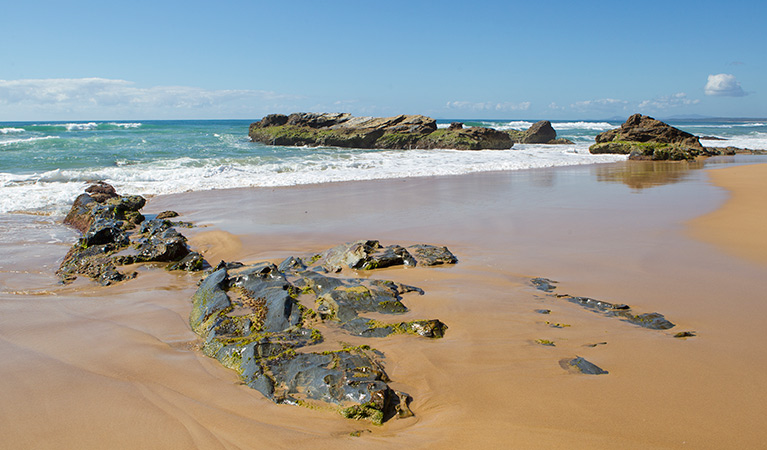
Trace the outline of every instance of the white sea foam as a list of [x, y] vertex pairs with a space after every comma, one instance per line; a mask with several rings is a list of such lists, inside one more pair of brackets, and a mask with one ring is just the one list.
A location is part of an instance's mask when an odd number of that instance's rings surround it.
[[570, 130], [577, 129], [595, 131], [604, 131], [615, 128], [617, 127], [606, 122], [591, 122], [579, 121], [577, 122], [566, 122], [552, 123], [552, 127], [557, 130]]
[[6, 128], [0, 128], [0, 134], [1, 134], [22, 133], [26, 131], [26, 130], [19, 128], [8, 127]]
[[761, 132], [754, 132], [747, 135], [727, 136], [719, 136], [726, 139], [724, 140], [714, 140], [700, 139], [701, 144], [708, 147], [727, 147], [729, 146], [748, 149], [767, 150], [767, 133]]
[[59, 136], [39, 136], [35, 137], [24, 138], [14, 139], [4, 139], [0, 140], [0, 146], [7, 146], [13, 144], [26, 143], [38, 141], [48, 140], [55, 139], [59, 139]]
[[110, 122], [109, 125], [119, 127], [121, 128], [132, 129], [141, 127], [144, 124], [140, 123], [122, 123]]
[[720, 128], [724, 129], [741, 128], [766, 127], [767, 123], [755, 122], [749, 122], [747, 123], [719, 124], [707, 124], [703, 123], [697, 124], [688, 124], [680, 125], [680, 127], [687, 128]]
[[507, 123], [497, 122], [485, 122], [486, 126], [488, 126], [502, 131], [509, 130], [526, 130], [534, 124], [532, 122], [524, 121], [512, 121]]
[[115, 186], [119, 191], [143, 195], [169, 194], [190, 191], [259, 186], [270, 187], [346, 181], [463, 174], [476, 172], [513, 170], [618, 161], [626, 158], [620, 155], [590, 155], [586, 145], [548, 146], [517, 144], [512, 150], [458, 151], [454, 150], [360, 151], [326, 149], [290, 158], [275, 159], [270, 162], [263, 158], [200, 160], [188, 157], [83, 170], [56, 170], [30, 175], [0, 174], [0, 212], [21, 211], [50, 212], [62, 215], [74, 199], [91, 180], [103, 180]]
[[99, 124], [95, 122], [90, 122], [88, 123], [69, 123], [61, 125], [69, 131], [79, 131], [90, 130], [95, 129]]

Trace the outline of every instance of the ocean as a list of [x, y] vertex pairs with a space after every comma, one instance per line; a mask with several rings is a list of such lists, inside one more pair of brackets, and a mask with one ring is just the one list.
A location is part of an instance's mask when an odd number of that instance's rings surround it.
[[[418, 177], [612, 162], [626, 159], [618, 155], [590, 155], [588, 149], [598, 133], [619, 126], [622, 121], [553, 121], [558, 136], [573, 140], [574, 145], [517, 145], [507, 151], [395, 150], [279, 147], [250, 142], [247, 133], [250, 120], [220, 120], [192, 121], [173, 121], [14, 122], [0, 124], [0, 214], [16, 213], [52, 216], [64, 215], [73, 200], [91, 181], [102, 180], [114, 185], [119, 192], [148, 196], [192, 191], [244, 187], [284, 186], [373, 179]], [[726, 140], [706, 140], [703, 145], [767, 149], [767, 121], [751, 120], [696, 120], [669, 123], [699, 136], [715, 136]], [[468, 126], [476, 125], [502, 129], [527, 129], [534, 121], [462, 121]], [[447, 127], [452, 120], [439, 120], [439, 127]]]

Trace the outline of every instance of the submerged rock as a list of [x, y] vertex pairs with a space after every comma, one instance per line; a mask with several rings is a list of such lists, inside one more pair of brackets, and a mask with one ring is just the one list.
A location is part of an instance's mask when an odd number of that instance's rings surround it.
[[541, 277], [537, 277], [530, 280], [532, 284], [536, 289], [546, 292], [553, 292], [556, 288], [556, 281]]
[[[651, 313], [635, 314], [632, 310], [630, 306], [623, 304], [615, 304], [586, 297], [577, 297], [566, 294], [556, 294], [555, 297], [565, 300], [583, 307], [589, 310], [611, 317], [616, 317], [627, 322], [647, 328], [661, 330], [673, 328], [676, 325], [667, 320], [662, 314], [655, 312]], [[556, 281], [541, 277], [537, 277], [530, 280], [531, 284], [537, 289], [549, 293], [556, 289]]]
[[672, 328], [676, 325], [667, 320], [662, 314], [655, 312], [651, 313], [635, 314], [628, 305], [622, 304], [614, 304], [585, 297], [574, 297], [567, 295], [557, 296], [572, 303], [577, 304], [595, 312], [598, 312], [610, 317], [616, 317], [627, 322], [650, 329], [663, 330]]
[[[401, 296], [407, 292], [424, 293], [418, 288], [386, 280], [332, 277], [322, 266], [328, 264], [334, 274], [336, 268], [363, 266], [372, 261], [405, 261], [399, 246], [381, 247], [377, 241], [360, 241], [336, 247], [308, 266], [300, 257], [288, 257], [278, 265], [264, 262], [249, 265], [222, 263], [202, 281], [193, 298], [190, 326], [203, 340], [203, 352], [239, 373], [243, 383], [257, 390], [274, 402], [303, 405], [313, 401], [335, 404], [345, 417], [370, 420], [377, 425], [392, 417], [406, 417], [413, 415], [408, 406], [411, 397], [388, 387], [389, 378], [380, 362], [383, 355], [366, 345], [312, 353], [310, 347], [325, 340], [318, 326], [336, 326], [355, 336], [381, 337], [396, 333], [405, 333], [440, 339], [448, 326], [436, 319], [386, 323], [361, 317], [361, 313], [401, 314], [407, 311]], [[313, 308], [307, 307], [298, 298], [312, 298]]]

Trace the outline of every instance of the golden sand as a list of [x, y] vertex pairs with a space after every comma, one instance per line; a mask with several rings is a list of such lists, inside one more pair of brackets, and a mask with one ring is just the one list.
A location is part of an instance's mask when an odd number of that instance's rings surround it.
[[767, 264], [767, 164], [756, 164], [708, 171], [713, 183], [726, 189], [730, 193], [730, 197], [720, 209], [690, 222], [692, 236], [715, 245], [729, 253], [762, 264]]
[[[510, 448], [760, 448], [767, 442], [763, 418], [767, 401], [767, 349], [763, 322], [767, 315], [767, 268], [720, 252], [717, 247], [688, 238], [683, 224], [711, 210], [722, 199], [721, 191], [708, 183], [703, 171], [676, 173], [669, 185], [653, 181], [646, 189], [633, 172], [631, 183], [614, 182], [626, 165], [603, 166], [274, 189], [247, 189], [155, 197], [148, 203], [147, 212], [175, 209], [201, 227], [181, 231], [212, 260], [277, 261], [289, 255], [307, 255], [342, 242], [366, 238], [389, 244], [446, 244], [460, 259], [455, 267], [386, 269], [362, 274], [420, 286], [426, 295], [406, 294], [402, 300], [411, 310], [396, 321], [436, 317], [450, 326], [444, 339], [432, 340], [403, 335], [371, 340], [330, 332], [326, 339], [369, 344], [386, 354], [385, 367], [394, 388], [412, 394], [415, 417], [391, 421], [379, 427], [342, 418], [335, 411], [276, 405], [240, 383], [235, 373], [199, 352], [197, 338], [188, 327], [190, 300], [198, 278], [142, 266], [137, 279], [105, 289], [84, 281], [71, 288], [56, 287], [52, 277], [46, 294], [21, 295], [0, 289], [0, 440], [7, 448]], [[659, 311], [678, 326], [668, 331], [650, 330], [597, 314], [531, 288], [529, 281], [534, 275], [559, 280], [557, 292], [629, 304], [639, 313]], [[610, 372], [606, 375], [592, 376], [568, 373], [558, 361], [580, 355]], [[67, 248], [52, 245], [49, 263], [55, 265]], [[697, 336], [681, 340], [671, 336], [680, 330], [695, 331]], [[554, 341], [554, 347], [538, 345], [538, 338]], [[553, 329], [546, 321], [570, 325]], [[663, 166], [665, 172], [682, 166]]]

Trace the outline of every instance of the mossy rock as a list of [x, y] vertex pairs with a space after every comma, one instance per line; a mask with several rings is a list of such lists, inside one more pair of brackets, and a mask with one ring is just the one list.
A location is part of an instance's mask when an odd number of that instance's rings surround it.
[[695, 149], [676, 144], [672, 144], [652, 142], [622, 141], [612, 141], [608, 142], [598, 143], [588, 147], [591, 154], [621, 154], [630, 155], [630, 159], [635, 160], [654, 160], [658, 161], [665, 160], [675, 161], [686, 160], [693, 160], [699, 152]]

